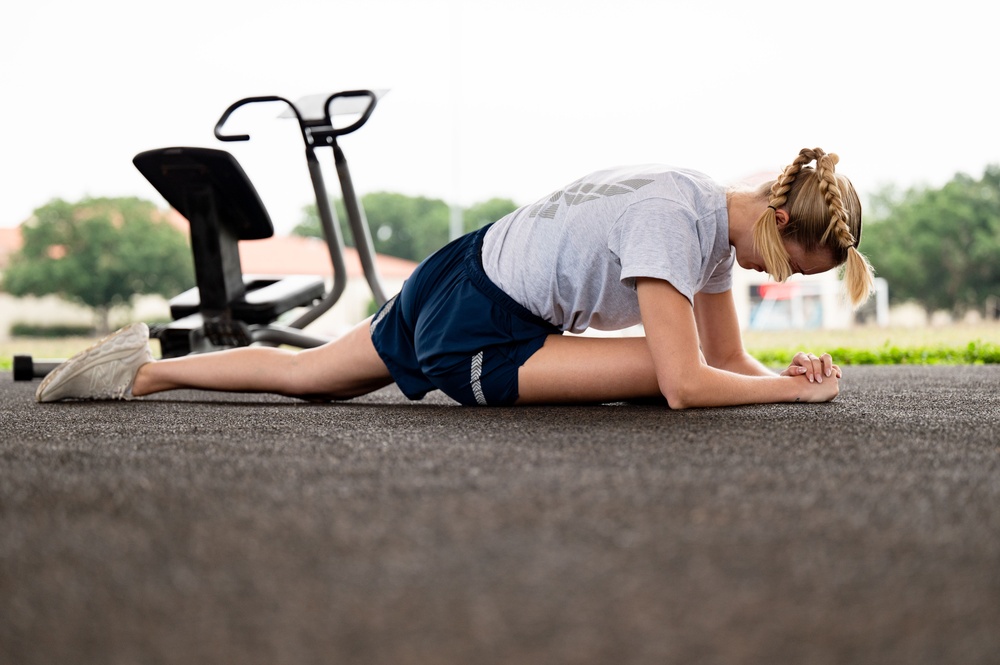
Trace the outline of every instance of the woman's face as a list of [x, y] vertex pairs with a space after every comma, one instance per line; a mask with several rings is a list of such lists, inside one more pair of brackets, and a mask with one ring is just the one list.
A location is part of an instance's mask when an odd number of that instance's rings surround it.
[[[803, 274], [808, 275], [822, 273], [837, 267], [832, 251], [827, 248], [821, 248], [808, 252], [797, 242], [785, 239], [784, 244], [790, 258], [791, 269], [793, 274]], [[741, 267], [760, 272], [766, 272], [763, 259], [758, 252], [751, 249], [743, 252], [737, 251], [736, 259]]]

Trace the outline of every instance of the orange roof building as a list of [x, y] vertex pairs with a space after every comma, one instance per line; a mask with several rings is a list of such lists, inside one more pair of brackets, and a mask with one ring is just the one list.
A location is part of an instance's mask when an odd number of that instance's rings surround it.
[[[325, 241], [315, 238], [295, 236], [276, 236], [265, 240], [244, 241], [240, 243], [240, 257], [243, 273], [251, 274], [317, 275], [332, 277], [333, 271], [330, 257]], [[402, 281], [412, 273], [417, 264], [411, 261], [386, 255], [377, 255], [375, 261], [378, 272], [383, 279], [391, 281]], [[349, 278], [363, 278], [363, 270], [357, 250], [353, 248], [344, 248], [344, 258]]]
[[0, 272], [8, 265], [10, 255], [19, 250], [22, 245], [22, 239], [20, 227], [13, 228], [0, 228]]
[[[244, 241], [239, 244], [241, 266], [244, 273], [253, 274], [319, 275], [332, 278], [333, 270], [328, 250], [324, 241], [317, 238], [297, 236], [275, 236], [262, 240]], [[381, 254], [376, 256], [376, 266], [381, 277], [391, 282], [406, 280], [418, 264], [408, 260]], [[359, 256], [355, 248], [344, 248], [344, 258], [349, 278], [364, 278]], [[171, 208], [165, 212], [164, 219], [188, 237], [190, 224], [179, 212]]]

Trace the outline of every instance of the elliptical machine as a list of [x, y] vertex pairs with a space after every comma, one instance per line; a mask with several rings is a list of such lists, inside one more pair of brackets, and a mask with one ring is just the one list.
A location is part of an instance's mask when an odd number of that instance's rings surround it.
[[[317, 148], [331, 148], [350, 229], [365, 276], [376, 302], [381, 306], [387, 299], [378, 275], [369, 227], [355, 191], [346, 159], [337, 139], [361, 128], [371, 116], [380, 95], [370, 90], [352, 90], [302, 98], [295, 103], [279, 96], [248, 97], [235, 102], [221, 115], [213, 133], [222, 142], [248, 141], [248, 134], [225, 134], [222, 129], [235, 111], [247, 105], [280, 102], [288, 107], [281, 117], [294, 117], [299, 126], [323, 232], [333, 269], [333, 283], [328, 291], [323, 277], [243, 275], [238, 249], [238, 242], [272, 237], [275, 229], [253, 184], [233, 155], [223, 150], [186, 147], [163, 148], [139, 153], [132, 162], [169, 204], [189, 221], [197, 285], [169, 300], [171, 322], [152, 328], [151, 335], [159, 340], [162, 357], [166, 358], [254, 344], [286, 345], [310, 349], [329, 340], [301, 331], [334, 306], [345, 290], [347, 279], [343, 239], [336, 213], [328, 197]], [[14, 381], [43, 377], [62, 361], [14, 357]], [[275, 323], [279, 317], [298, 308], [307, 308], [286, 326]], [[334, 116], [360, 116], [348, 125], [336, 127]]]

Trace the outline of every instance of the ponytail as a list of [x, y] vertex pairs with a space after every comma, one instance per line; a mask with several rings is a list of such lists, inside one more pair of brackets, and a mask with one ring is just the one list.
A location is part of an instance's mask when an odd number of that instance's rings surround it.
[[783, 283], [792, 273], [789, 255], [781, 237], [776, 221], [775, 208], [769, 205], [763, 214], [753, 226], [753, 246], [763, 259], [766, 272], [775, 280]]
[[866, 301], [874, 289], [874, 270], [864, 255], [859, 252], [855, 247], [848, 247], [844, 276], [844, 282], [848, 297], [852, 305], [856, 309]]

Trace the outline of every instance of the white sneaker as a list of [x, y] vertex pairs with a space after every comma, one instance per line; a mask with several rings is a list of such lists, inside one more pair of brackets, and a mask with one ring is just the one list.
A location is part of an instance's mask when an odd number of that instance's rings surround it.
[[67, 399], [91, 400], [132, 399], [131, 388], [139, 367], [153, 360], [148, 344], [149, 330], [145, 323], [133, 323], [104, 338], [92, 346], [64, 362], [47, 375], [38, 388], [35, 397], [37, 402], [52, 402]]

